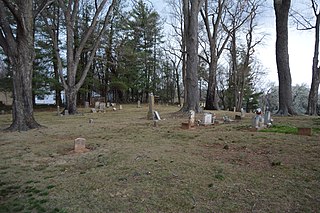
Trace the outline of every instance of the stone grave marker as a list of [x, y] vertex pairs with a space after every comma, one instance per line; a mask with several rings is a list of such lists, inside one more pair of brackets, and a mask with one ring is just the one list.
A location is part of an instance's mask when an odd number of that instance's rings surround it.
[[69, 115], [69, 113], [67, 109], [64, 110], [64, 115], [67, 116]]
[[213, 124], [212, 119], [212, 114], [210, 113], [204, 113], [203, 122], [202, 124], [205, 125], [212, 125]]
[[266, 112], [264, 116], [264, 124], [268, 126], [270, 126], [272, 124], [271, 113], [270, 111], [266, 111]]
[[60, 108], [61, 107], [57, 106], [57, 116], [61, 115], [60, 114]]
[[241, 115], [240, 115], [243, 119], [245, 116], [245, 111], [242, 107], [241, 110]]
[[154, 98], [153, 93], [150, 93], [149, 96], [149, 110], [147, 115], [147, 119], [152, 120], [153, 118], [154, 104]]
[[312, 134], [312, 129], [311, 128], [299, 127], [298, 130], [298, 135], [300, 135], [311, 136]]
[[194, 128], [195, 122], [195, 112], [194, 110], [190, 110], [189, 113], [188, 122], [186, 122], [182, 123], [182, 128], [185, 129], [189, 129]]
[[89, 102], [86, 101], [85, 104], [85, 108], [89, 108]]
[[78, 153], [79, 152], [83, 152], [87, 150], [85, 146], [86, 140], [85, 138], [76, 138], [74, 141], [74, 151]]
[[160, 116], [158, 112], [159, 111], [154, 111], [154, 120], [161, 120]]
[[94, 113], [96, 113], [97, 112], [95, 108], [91, 108], [91, 112]]
[[110, 102], [107, 102], [107, 103], [106, 107], [109, 108], [110, 108]]
[[96, 102], [95, 103], [95, 109], [98, 110], [100, 106], [100, 102], [98, 101]]
[[137, 108], [141, 108], [141, 101], [139, 99], [137, 103]]
[[122, 105], [119, 105], [119, 110], [122, 110], [123, 109]]
[[101, 112], [105, 112], [106, 108], [106, 103], [102, 102], [101, 102], [99, 106], [99, 111]]

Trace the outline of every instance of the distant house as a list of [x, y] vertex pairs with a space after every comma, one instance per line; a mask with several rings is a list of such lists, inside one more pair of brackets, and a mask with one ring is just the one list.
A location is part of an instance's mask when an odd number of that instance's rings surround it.
[[0, 104], [3, 103], [1, 104], [8, 105], [6, 106], [12, 105], [13, 101], [12, 94], [11, 92], [6, 92], [0, 91]]

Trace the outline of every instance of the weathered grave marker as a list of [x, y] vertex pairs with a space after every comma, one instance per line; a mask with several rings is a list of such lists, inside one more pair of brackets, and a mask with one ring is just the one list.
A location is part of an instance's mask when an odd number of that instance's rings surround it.
[[79, 152], [83, 152], [87, 150], [85, 146], [86, 139], [84, 138], [76, 138], [74, 141], [74, 151], [78, 153]]
[[67, 109], [64, 110], [64, 115], [67, 116], [69, 115], [69, 113]]
[[213, 124], [212, 119], [212, 114], [210, 113], [204, 113], [203, 120], [202, 124], [205, 125], [212, 125]]
[[243, 119], [245, 116], [245, 111], [242, 107], [241, 110], [241, 115], [240, 115]]
[[106, 107], [109, 108], [110, 108], [110, 102], [107, 102], [107, 103]]
[[139, 99], [137, 103], [137, 108], [141, 108], [141, 101]]
[[85, 108], [89, 108], [89, 102], [86, 101], [85, 104]]
[[96, 113], [97, 112], [95, 108], [91, 108], [91, 112], [94, 113]]
[[96, 102], [95, 103], [95, 109], [98, 110], [100, 106], [100, 102], [98, 101]]
[[122, 110], [123, 109], [122, 105], [119, 105], [119, 110]]
[[298, 135], [302, 135], [311, 136], [312, 134], [312, 129], [310, 128], [298, 128]]
[[153, 118], [154, 104], [154, 98], [153, 93], [150, 93], [149, 96], [149, 110], [147, 115], [147, 119], [152, 120]]
[[101, 102], [99, 106], [99, 111], [101, 112], [105, 112], [106, 107], [106, 103], [102, 102]]

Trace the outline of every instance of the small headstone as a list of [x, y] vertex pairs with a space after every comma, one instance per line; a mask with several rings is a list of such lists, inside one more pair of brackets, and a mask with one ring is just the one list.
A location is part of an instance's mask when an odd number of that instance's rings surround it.
[[298, 135], [302, 135], [311, 136], [312, 134], [312, 129], [310, 128], [298, 128]]
[[5, 111], [3, 110], [1, 110], [1, 114], [4, 115], [5, 113]]
[[97, 112], [95, 108], [91, 108], [91, 112], [94, 113], [96, 113]]
[[118, 110], [114, 107], [113, 110], [114, 111]]
[[94, 120], [93, 119], [89, 119], [89, 123], [92, 124], [94, 123]]
[[85, 108], [89, 108], [89, 102], [86, 101], [85, 104]]
[[194, 110], [190, 110], [189, 113], [189, 123], [192, 128], [195, 124], [195, 111]]
[[245, 116], [245, 111], [242, 107], [241, 110], [241, 115], [240, 115], [243, 119]]
[[100, 102], [96, 101], [98, 102], [95, 102], [95, 109], [99, 109], [100, 105]]
[[102, 102], [101, 102], [99, 106], [99, 111], [101, 112], [105, 112], [106, 107], [106, 103]]
[[119, 104], [119, 110], [122, 110], [123, 109], [121, 104], [120, 106]]
[[137, 103], [137, 108], [141, 108], [141, 101], [139, 99]]
[[270, 126], [272, 123], [271, 116], [271, 112], [270, 111], [266, 111], [264, 118], [264, 124]]
[[86, 140], [85, 138], [76, 138], [74, 141], [74, 151], [77, 152], [82, 152], [86, 150], [85, 144]]
[[70, 115], [69, 114], [68, 110], [66, 109], [65, 108], [64, 115], [66, 116]]
[[212, 114], [210, 113], [204, 113], [203, 122], [204, 125], [209, 125], [213, 124], [212, 119]]
[[116, 106], [116, 103], [111, 103], [111, 106], [114, 107]]
[[161, 120], [159, 113], [156, 111], [154, 111], [154, 120]]
[[107, 103], [106, 107], [109, 108], [110, 108], [110, 102], [107, 102]]
[[57, 116], [61, 115], [60, 114], [60, 108], [61, 107], [57, 106]]
[[233, 107], [233, 111], [236, 112], [236, 107]]

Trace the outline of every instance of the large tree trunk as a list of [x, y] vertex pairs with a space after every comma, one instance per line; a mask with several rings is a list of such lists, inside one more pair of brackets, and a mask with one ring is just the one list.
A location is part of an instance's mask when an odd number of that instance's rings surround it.
[[[0, 28], [1, 32], [0, 43], [9, 60], [13, 73], [13, 95], [12, 116], [13, 120], [11, 125], [7, 130], [14, 131], [25, 131], [30, 129], [37, 128], [40, 126], [35, 120], [33, 114], [32, 91], [32, 77], [34, 53], [34, 33], [33, 0], [27, 0], [25, 1], [18, 1], [17, 5], [14, 5], [20, 10], [16, 10], [14, 14], [12, 14], [17, 22], [15, 29], [11, 29], [12, 25], [8, 22], [9, 18], [5, 18], [7, 14], [4, 9], [5, 4], [7, 6], [11, 3], [6, 3], [0, 2], [0, 21], [1, 19]], [[6, 37], [3, 36], [4, 33]]]
[[320, 68], [318, 67], [319, 47], [319, 39], [320, 19], [320, 14], [317, 14], [316, 17], [315, 36], [315, 43], [313, 60], [312, 71], [312, 80], [311, 87], [309, 93], [308, 104], [307, 111], [306, 113], [310, 115], [317, 115], [318, 113], [317, 107], [318, 101], [318, 94], [320, 79]]
[[292, 105], [292, 82], [289, 64], [288, 43], [288, 15], [290, 7], [291, 0], [274, 0], [274, 7], [276, 18], [276, 59], [278, 72], [279, 84], [279, 110], [277, 114], [286, 116], [291, 114], [291, 115], [295, 114]]
[[217, 66], [217, 60], [215, 60], [215, 53], [211, 53], [211, 61], [209, 64], [209, 77], [207, 93], [206, 100], [206, 104], [205, 109], [208, 110], [218, 110], [219, 108], [218, 103], [217, 86], [216, 74]]
[[198, 76], [198, 16], [202, 2], [202, 0], [192, 1], [184, 0], [184, 8], [185, 20], [187, 27], [185, 30], [186, 36], [187, 68], [186, 66], [186, 87], [187, 97], [186, 106], [184, 106], [184, 111], [194, 110], [196, 112], [200, 112], [199, 101]]

